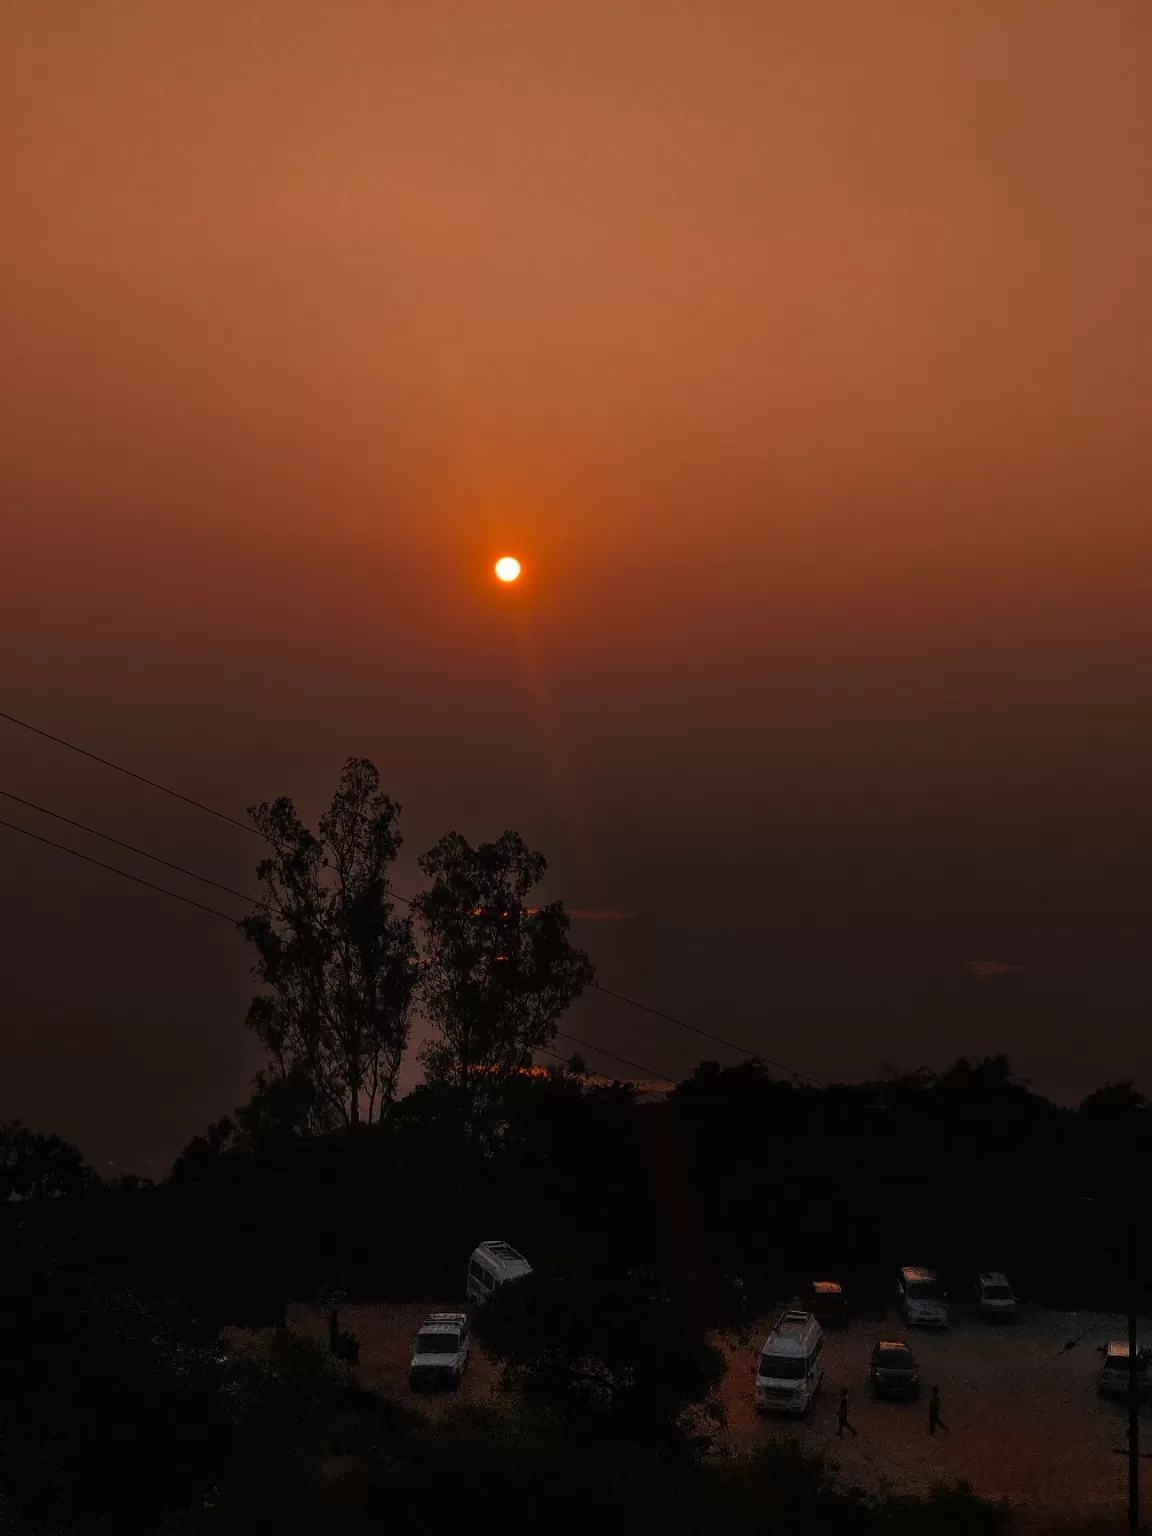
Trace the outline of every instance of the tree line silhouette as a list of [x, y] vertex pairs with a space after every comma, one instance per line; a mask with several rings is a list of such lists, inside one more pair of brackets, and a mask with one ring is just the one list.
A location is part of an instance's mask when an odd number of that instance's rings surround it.
[[252, 822], [273, 851], [257, 868], [264, 899], [241, 927], [257, 955], [256, 973], [267, 989], [251, 1002], [246, 1021], [270, 1056], [269, 1083], [289, 1083], [310, 1132], [371, 1124], [394, 1107], [399, 1073], [409, 1042], [413, 1009], [417, 1003], [435, 1032], [422, 1054], [428, 1080], [453, 1085], [467, 1124], [478, 1128], [489, 1083], [497, 1073], [529, 1064], [535, 1052], [552, 1044], [559, 1018], [594, 976], [588, 956], [570, 942], [568, 917], [559, 901], [531, 910], [525, 904], [546, 871], [546, 860], [513, 831], [477, 848], [453, 831], [418, 860], [430, 883], [401, 916], [391, 891], [391, 871], [400, 849], [399, 806], [380, 790], [378, 769], [366, 759], [349, 759], [316, 834], [304, 825], [287, 796], [251, 808]]
[[[869, 1497], [838, 1484], [826, 1462], [777, 1446], [743, 1459], [713, 1455], [723, 1363], [716, 1338], [743, 1336], [766, 1309], [820, 1276], [841, 1280], [857, 1310], [877, 1309], [899, 1264], [928, 1261], [959, 1287], [983, 1267], [1007, 1270], [1020, 1294], [1041, 1303], [1112, 1308], [1126, 1298], [1125, 1237], [1151, 1168], [1152, 1104], [1128, 1082], [1105, 1084], [1071, 1110], [1037, 1095], [1002, 1056], [823, 1088], [777, 1078], [760, 1062], [703, 1062], [661, 1100], [587, 1076], [579, 1059], [543, 1073], [526, 1070], [592, 973], [559, 905], [528, 907], [545, 866], [514, 832], [476, 848], [452, 833], [420, 860], [430, 886], [401, 915], [389, 890], [399, 817], [369, 762], [351, 759], [315, 835], [283, 798], [252, 811], [272, 850], [259, 869], [265, 899], [244, 926], [263, 988], [247, 1018], [269, 1055], [249, 1100], [190, 1140], [165, 1180], [97, 1180], [76, 1147], [13, 1123], [0, 1131], [0, 1529], [17, 1533], [368, 1532], [382, 1510], [395, 1529], [437, 1530], [499, 1516], [502, 1529], [724, 1532], [983, 1532], [1001, 1528], [1007, 1512], [950, 1488], [927, 1500]], [[470, 1248], [499, 1234], [530, 1256], [536, 1272], [477, 1318], [478, 1338], [500, 1371], [500, 1397], [433, 1422], [356, 1384], [359, 1341], [339, 1324], [344, 1301], [459, 1301]], [[422, 1084], [401, 1098], [396, 1086], [417, 1006], [432, 1026]], [[328, 1322], [327, 1349], [319, 1352], [285, 1327], [296, 1301], [319, 1305]], [[224, 1325], [276, 1330], [246, 1354], [220, 1351]]]

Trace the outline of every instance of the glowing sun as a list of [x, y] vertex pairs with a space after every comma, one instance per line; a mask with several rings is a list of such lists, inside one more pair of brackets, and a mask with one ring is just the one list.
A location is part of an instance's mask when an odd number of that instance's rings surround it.
[[518, 560], [508, 555], [497, 560], [495, 567], [495, 573], [499, 580], [506, 583], [511, 583], [517, 580], [521, 573], [521, 566]]

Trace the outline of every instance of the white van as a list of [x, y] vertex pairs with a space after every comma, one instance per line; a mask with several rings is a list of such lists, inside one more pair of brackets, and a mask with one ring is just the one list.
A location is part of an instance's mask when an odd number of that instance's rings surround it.
[[897, 1288], [897, 1303], [908, 1325], [927, 1327], [947, 1327], [949, 1320], [946, 1296], [940, 1287], [935, 1271], [919, 1267], [906, 1267], [901, 1270]]
[[763, 1345], [755, 1371], [755, 1408], [757, 1413], [778, 1412], [802, 1414], [807, 1411], [822, 1382], [824, 1337], [820, 1325], [809, 1311], [791, 1310], [783, 1314]]
[[502, 1240], [485, 1240], [474, 1250], [469, 1260], [466, 1289], [469, 1298], [481, 1305], [488, 1301], [499, 1287], [531, 1273], [531, 1266], [522, 1255]]

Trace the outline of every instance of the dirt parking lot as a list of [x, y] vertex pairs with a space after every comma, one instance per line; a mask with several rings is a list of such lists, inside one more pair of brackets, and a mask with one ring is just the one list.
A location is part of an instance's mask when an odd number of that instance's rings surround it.
[[[1126, 1507], [1127, 1464], [1112, 1448], [1125, 1446], [1126, 1404], [1098, 1396], [1095, 1378], [1100, 1362], [1096, 1346], [1107, 1339], [1127, 1337], [1125, 1319], [1085, 1313], [1057, 1313], [1027, 1307], [1015, 1324], [995, 1325], [959, 1315], [945, 1331], [909, 1330], [894, 1312], [884, 1321], [863, 1321], [826, 1335], [826, 1375], [822, 1390], [806, 1420], [758, 1419], [754, 1412], [752, 1366], [764, 1338], [761, 1332], [750, 1347], [730, 1350], [725, 1392], [729, 1444], [743, 1450], [784, 1434], [828, 1453], [839, 1463], [845, 1480], [873, 1490], [887, 1484], [901, 1491], [922, 1492], [940, 1480], [964, 1479], [985, 1497], [1004, 1497], [1039, 1516], [1120, 1516]], [[919, 1402], [875, 1401], [868, 1385], [868, 1362], [873, 1343], [881, 1336], [907, 1339], [919, 1362], [923, 1394]], [[927, 1434], [927, 1397], [933, 1382], [941, 1388], [942, 1418], [950, 1433]], [[836, 1436], [837, 1401], [845, 1385], [858, 1438]], [[1152, 1450], [1152, 1425], [1144, 1408], [1140, 1417]], [[1062, 1352], [1064, 1342], [1088, 1332], [1072, 1351]], [[1152, 1471], [1145, 1471], [1146, 1498], [1152, 1499]]]
[[[1095, 1384], [1099, 1342], [1127, 1336], [1123, 1318], [1025, 1308], [1015, 1325], [991, 1325], [959, 1314], [947, 1331], [908, 1330], [895, 1313], [826, 1334], [826, 1381], [809, 1415], [803, 1419], [758, 1418], [754, 1413], [752, 1368], [767, 1328], [761, 1329], [747, 1346], [725, 1348], [730, 1366], [723, 1390], [729, 1420], [723, 1443], [740, 1451], [784, 1435], [827, 1453], [839, 1464], [845, 1481], [873, 1490], [886, 1486], [900, 1491], [923, 1492], [940, 1480], [964, 1479], [986, 1497], [1006, 1497], [1032, 1516], [1022, 1524], [1027, 1530], [1053, 1530], [1070, 1516], [1103, 1521], [1101, 1528], [1123, 1529], [1127, 1465], [1112, 1449], [1125, 1446], [1125, 1404], [1100, 1398]], [[429, 1311], [458, 1309], [458, 1300], [387, 1306], [347, 1306], [340, 1323], [360, 1338], [360, 1380], [407, 1399], [407, 1372], [412, 1340]], [[876, 1402], [868, 1386], [868, 1359], [873, 1342], [880, 1336], [907, 1338], [918, 1358], [924, 1394], [919, 1402]], [[460, 1395], [423, 1395], [416, 1401], [433, 1416], [460, 1400], [485, 1400], [496, 1388], [496, 1371], [476, 1350]], [[940, 1386], [943, 1419], [951, 1431], [932, 1438], [927, 1434], [927, 1390], [933, 1382]], [[836, 1439], [836, 1406], [841, 1386], [849, 1387], [851, 1417], [859, 1436]], [[295, 1330], [321, 1340], [326, 1336], [325, 1320], [300, 1308], [291, 1315]], [[1144, 1462], [1145, 1498], [1152, 1502], [1152, 1462]], [[1148, 1448], [1152, 1451], [1152, 1421], [1142, 1408]], [[1064, 1341], [1084, 1335], [1073, 1350], [1062, 1352]]]
[[[348, 1305], [340, 1311], [340, 1327], [355, 1334], [361, 1344], [357, 1376], [364, 1384], [418, 1404], [421, 1409], [435, 1416], [461, 1400], [485, 1400], [496, 1387], [497, 1371], [475, 1346], [460, 1392], [411, 1394], [409, 1387], [408, 1374], [413, 1342], [423, 1322], [431, 1312], [465, 1310], [459, 1298], [445, 1300], [391, 1305]], [[318, 1313], [304, 1308], [291, 1309], [288, 1322], [294, 1331], [321, 1342], [327, 1340], [327, 1320]]]

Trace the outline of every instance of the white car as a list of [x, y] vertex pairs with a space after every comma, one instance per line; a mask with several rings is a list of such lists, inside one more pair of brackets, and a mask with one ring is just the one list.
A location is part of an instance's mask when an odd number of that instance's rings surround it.
[[976, 1292], [976, 1298], [981, 1316], [991, 1320], [1010, 1320], [1016, 1316], [1017, 1300], [1006, 1277], [1001, 1272], [986, 1272], [979, 1276]]
[[412, 1390], [458, 1388], [467, 1367], [470, 1354], [470, 1329], [467, 1315], [463, 1313], [434, 1313], [427, 1318], [415, 1339], [410, 1367], [409, 1380]]
[[923, 1327], [947, 1327], [949, 1319], [946, 1294], [940, 1288], [935, 1271], [920, 1267], [905, 1267], [900, 1273], [897, 1289], [897, 1304], [908, 1324]]
[[1147, 1396], [1149, 1388], [1149, 1362], [1147, 1350], [1138, 1349], [1134, 1368], [1130, 1368], [1130, 1355], [1128, 1340], [1117, 1340], [1098, 1347], [1104, 1358], [1098, 1377], [1098, 1386], [1101, 1394], [1127, 1396], [1129, 1391], [1130, 1377], [1134, 1375], [1137, 1397], [1142, 1398]]

